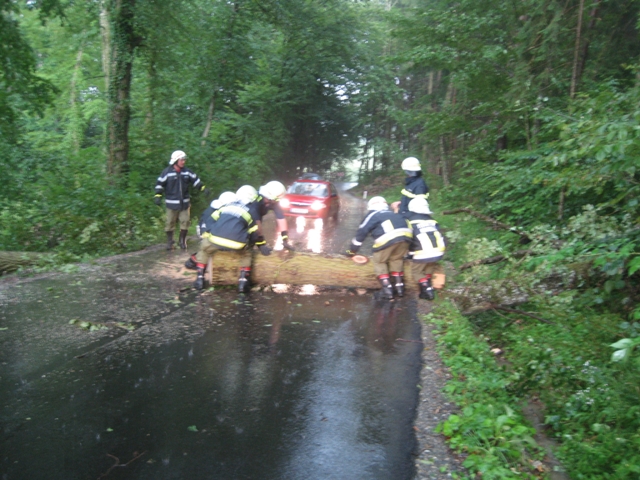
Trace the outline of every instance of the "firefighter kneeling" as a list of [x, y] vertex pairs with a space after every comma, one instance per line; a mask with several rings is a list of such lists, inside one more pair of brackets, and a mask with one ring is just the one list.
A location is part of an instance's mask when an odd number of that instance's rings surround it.
[[209, 257], [214, 255], [217, 250], [236, 251], [240, 259], [239, 293], [244, 293], [248, 290], [252, 260], [252, 248], [258, 237], [258, 227], [246, 204], [241, 201], [236, 201], [214, 211], [209, 217], [204, 219], [201, 231], [202, 239], [199, 250], [196, 256], [197, 278], [194, 284], [194, 288], [200, 290], [204, 288], [204, 273]]

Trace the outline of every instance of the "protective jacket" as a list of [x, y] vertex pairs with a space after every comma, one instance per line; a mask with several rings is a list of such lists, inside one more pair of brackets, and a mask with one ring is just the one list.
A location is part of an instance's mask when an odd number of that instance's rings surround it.
[[261, 221], [263, 217], [267, 214], [269, 210], [273, 210], [276, 217], [276, 219], [284, 219], [285, 217], [282, 209], [279, 203], [275, 202], [271, 202], [270, 206], [267, 206], [264, 198], [259, 195], [257, 199], [248, 205], [251, 211], [253, 218], [257, 221]]
[[203, 213], [200, 218], [196, 227], [198, 236], [202, 236], [206, 229], [207, 221], [211, 216], [217, 209], [210, 205], [209, 205]]
[[257, 237], [257, 226], [249, 210], [248, 206], [240, 202], [234, 202], [214, 211], [209, 217], [204, 220], [204, 229], [201, 233], [203, 238], [216, 245], [223, 250], [241, 250], [254, 244]]
[[446, 248], [445, 238], [441, 233], [437, 222], [430, 215], [411, 212], [405, 212], [404, 216], [411, 224], [413, 231], [413, 239], [410, 247], [410, 251], [414, 262], [423, 263], [429, 263], [438, 261], [442, 259]]
[[429, 189], [422, 177], [422, 172], [417, 172], [417, 176], [410, 176], [405, 179], [405, 186], [401, 192], [401, 203], [398, 212], [403, 213], [408, 212], [408, 203], [414, 198], [421, 197], [428, 198], [429, 194]]
[[400, 242], [411, 242], [413, 235], [411, 227], [407, 219], [400, 215], [388, 210], [383, 210], [379, 211], [369, 211], [360, 225], [354, 238], [351, 243], [351, 251], [355, 252], [361, 247], [364, 240], [370, 233], [374, 239], [373, 250], [375, 252], [386, 248], [393, 244]]
[[155, 194], [164, 194], [166, 207], [172, 210], [187, 210], [190, 205], [189, 187], [191, 186], [195, 188], [202, 187], [202, 183], [196, 174], [188, 168], [184, 167], [179, 172], [171, 165], [164, 169], [158, 178], [155, 188]]

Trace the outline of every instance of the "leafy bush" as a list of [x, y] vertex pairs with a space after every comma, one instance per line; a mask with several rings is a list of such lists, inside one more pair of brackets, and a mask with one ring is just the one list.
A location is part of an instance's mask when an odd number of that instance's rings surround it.
[[445, 364], [451, 369], [454, 379], [448, 382], [445, 391], [461, 408], [461, 415], [452, 415], [437, 428], [448, 437], [452, 448], [467, 454], [464, 466], [488, 479], [535, 478], [534, 460], [542, 454], [532, 437], [534, 430], [526, 423], [516, 407], [518, 399], [510, 396], [507, 391], [512, 379], [496, 363], [484, 339], [476, 336], [469, 322], [448, 303], [439, 304], [436, 311], [426, 317], [425, 321], [438, 325], [440, 330], [436, 335]]

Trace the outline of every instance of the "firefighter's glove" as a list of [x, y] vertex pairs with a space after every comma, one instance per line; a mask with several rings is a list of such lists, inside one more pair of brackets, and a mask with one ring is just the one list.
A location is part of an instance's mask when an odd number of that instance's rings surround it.
[[283, 247], [288, 250], [292, 252], [296, 251], [295, 250], [295, 249], [289, 242], [288, 232], [287, 231], [283, 231], [281, 232], [281, 236], [283, 243]]
[[162, 195], [156, 194], [154, 198], [154, 203], [159, 206], [160, 206], [162, 202]]
[[210, 189], [203, 185], [201, 189], [201, 192], [206, 196], [204, 197], [209, 197], [211, 192]]
[[352, 243], [351, 244], [350, 246], [345, 253], [346, 256], [351, 257], [355, 256], [357, 253], [359, 249], [360, 248]]
[[267, 245], [265, 240], [263, 236], [259, 236], [255, 244], [259, 249], [262, 255], [267, 256], [271, 254], [271, 248]]

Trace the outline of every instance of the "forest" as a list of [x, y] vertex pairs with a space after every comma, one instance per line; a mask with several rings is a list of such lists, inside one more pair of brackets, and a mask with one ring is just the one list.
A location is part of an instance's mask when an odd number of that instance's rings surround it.
[[[544, 404], [546, 433], [558, 441], [558, 455], [571, 479], [630, 478], [640, 477], [640, 75], [639, 2], [631, 0], [99, 0], [0, 0], [0, 164], [5, 175], [0, 193], [0, 250], [47, 253], [42, 269], [138, 249], [162, 241], [163, 211], [152, 202], [155, 180], [175, 149], [187, 151], [190, 166], [214, 193], [276, 179], [287, 182], [306, 170], [349, 179], [384, 191], [402, 180], [398, 164], [408, 155], [422, 159], [433, 194], [429, 198], [450, 242], [448, 259], [457, 270], [456, 282], [467, 286], [518, 285], [524, 292], [520, 304], [509, 303], [498, 294], [471, 312], [463, 303], [443, 298], [429, 320], [440, 325], [442, 348], [456, 379], [449, 392], [464, 410], [441, 427], [453, 447], [467, 456], [466, 467], [486, 478], [539, 478], [547, 474], [537, 461], [542, 454], [517, 410], [520, 399], [534, 397]], [[510, 363], [497, 365], [488, 348], [500, 346]], [[199, 212], [211, 200], [200, 194], [193, 209]]]

